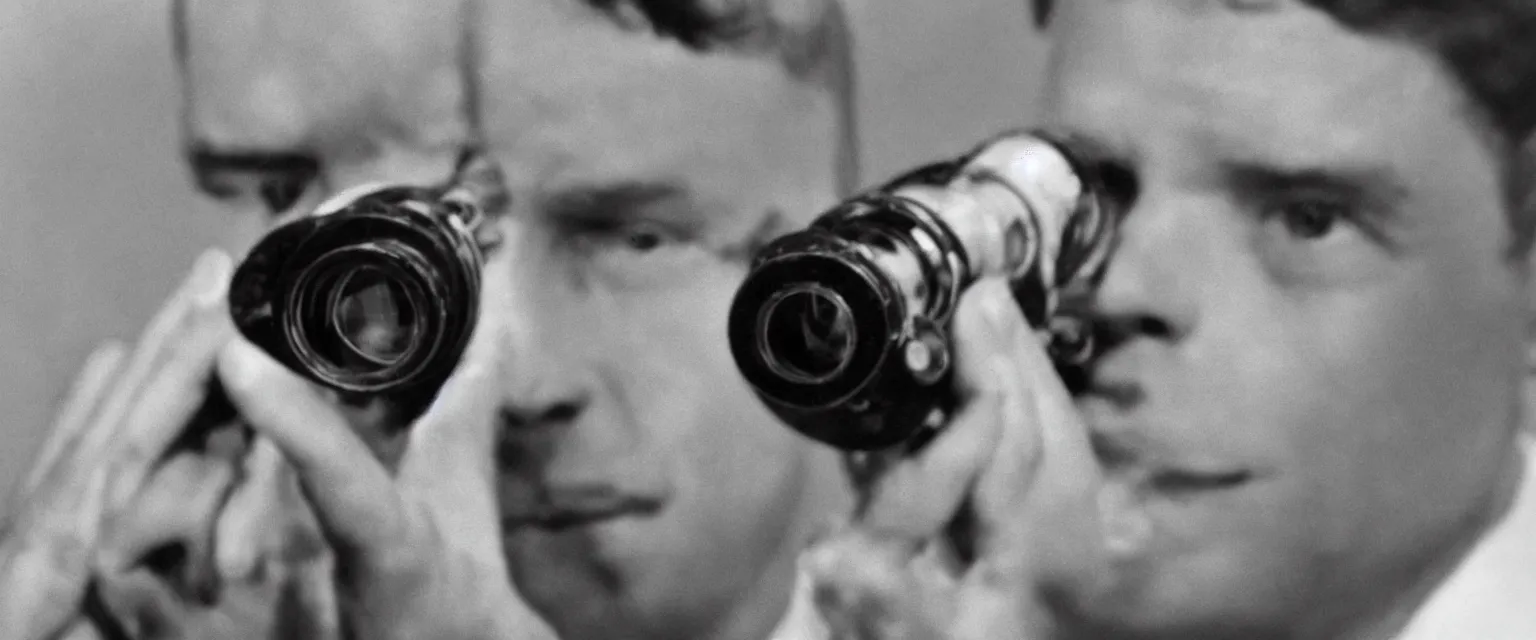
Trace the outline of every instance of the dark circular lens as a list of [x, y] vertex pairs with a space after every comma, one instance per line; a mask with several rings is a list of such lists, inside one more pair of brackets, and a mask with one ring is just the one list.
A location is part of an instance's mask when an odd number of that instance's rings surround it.
[[832, 379], [844, 370], [852, 359], [856, 340], [856, 330], [851, 311], [843, 298], [827, 288], [815, 285], [803, 285], [786, 291], [765, 307], [758, 321], [759, 346], [765, 363], [777, 374], [797, 383], [816, 384]]
[[364, 266], [344, 275], [334, 287], [330, 302], [331, 320], [340, 343], [357, 357], [378, 365], [394, 365], [409, 351], [416, 328], [418, 312], [404, 285], [380, 269]]
[[390, 394], [398, 398], [423, 398], [445, 380], [461, 356], [478, 316], [483, 253], [475, 235], [459, 221], [459, 214], [474, 214], [473, 209], [451, 210], [451, 203], [437, 202], [437, 191], [400, 187], [364, 196], [341, 209], [299, 219], [276, 228], [258, 243], [238, 268], [231, 285], [230, 312], [241, 334], [293, 371], [327, 387], [348, 394]]
[[429, 271], [415, 260], [413, 250], [396, 242], [385, 241], [336, 249], [323, 255], [298, 277], [292, 289], [290, 343], [305, 365], [325, 379], [350, 384], [409, 375], [423, 364], [422, 358], [431, 356], [436, 335], [431, 319]]

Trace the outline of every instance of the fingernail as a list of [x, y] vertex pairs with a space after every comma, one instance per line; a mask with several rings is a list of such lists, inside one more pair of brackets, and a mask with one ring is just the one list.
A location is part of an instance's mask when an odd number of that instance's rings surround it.
[[201, 306], [210, 306], [221, 303], [229, 284], [232, 268], [232, 261], [228, 254], [216, 248], [211, 248], [203, 253], [196, 261], [188, 287], [194, 301]]

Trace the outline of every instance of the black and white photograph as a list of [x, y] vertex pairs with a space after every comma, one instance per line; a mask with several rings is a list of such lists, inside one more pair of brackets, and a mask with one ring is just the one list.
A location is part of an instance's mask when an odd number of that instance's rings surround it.
[[6, 0], [0, 4], [0, 577], [0, 640], [1536, 640], [1536, 0]]

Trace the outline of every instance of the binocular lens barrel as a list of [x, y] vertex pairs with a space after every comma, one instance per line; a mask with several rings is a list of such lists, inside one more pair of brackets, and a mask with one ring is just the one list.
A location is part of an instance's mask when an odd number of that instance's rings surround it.
[[1091, 350], [1090, 333], [1060, 309], [1061, 292], [1093, 285], [1112, 245], [1112, 220], [1085, 142], [1041, 132], [1021, 132], [1001, 136], [952, 161], [926, 166], [832, 208], [806, 229], [778, 238], [759, 252], [732, 305], [728, 328], [732, 351], [741, 372], [760, 397], [783, 421], [810, 437], [844, 449], [871, 450], [917, 440], [921, 432], [941, 427], [952, 404], [949, 324], [963, 290], [980, 277], [1007, 277], [1027, 320], [1052, 336], [1051, 353], [1060, 361], [1080, 362]]
[[398, 187], [372, 192], [275, 229], [256, 246], [236, 272], [230, 295], [231, 311], [242, 333], [292, 370], [335, 390], [368, 394], [395, 392], [443, 382], [456, 364], [477, 318], [482, 253], [464, 216], [478, 213], [462, 202], [447, 202], [428, 190]]

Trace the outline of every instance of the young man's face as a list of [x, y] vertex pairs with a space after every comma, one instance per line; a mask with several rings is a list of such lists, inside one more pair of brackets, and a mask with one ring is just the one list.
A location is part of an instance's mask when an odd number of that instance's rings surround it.
[[513, 191], [508, 242], [487, 268], [511, 271], [512, 291], [491, 294], [515, 320], [508, 340], [500, 468], [506, 550], [521, 592], [568, 637], [707, 637], [718, 617], [751, 596], [768, 619], [785, 603], [804, 526], [822, 515], [810, 493], [825, 492], [808, 459], [816, 449], [776, 421], [750, 393], [737, 371], [725, 338], [726, 315], [755, 241], [798, 224], [833, 202], [839, 134], [832, 95], [789, 76], [777, 59], [694, 53], [649, 33], [620, 33], [600, 18], [565, 26], [561, 38], [538, 34], [566, 16], [490, 2], [484, 9], [490, 24], [518, 25], [484, 42], [484, 127]]
[[1336, 618], [1387, 605], [1378, 599], [1431, 571], [1498, 498], [1514, 455], [1509, 443], [1522, 361], [1523, 275], [1504, 249], [1510, 241], [1495, 150], [1450, 77], [1427, 52], [1346, 30], [1315, 10], [1290, 1], [1242, 11], [1222, 2], [1072, 2], [1061, 7], [1052, 115], [1057, 122], [1104, 140], [1139, 175], [1139, 195], [1124, 221], [1122, 241], [1098, 300], [1099, 310], [1129, 332], [1095, 372], [1099, 392], [1082, 401], [1109, 476], [1109, 521], [1117, 562], [1113, 587], [1080, 603], [1087, 617], [1112, 627], [1200, 636], [1262, 637], [1279, 628], [1337, 638]]

